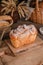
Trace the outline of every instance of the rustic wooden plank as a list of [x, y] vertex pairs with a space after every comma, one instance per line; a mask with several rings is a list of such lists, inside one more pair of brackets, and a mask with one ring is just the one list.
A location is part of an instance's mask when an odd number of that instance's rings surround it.
[[14, 48], [7, 39], [6, 41], [5, 39], [5, 42], [8, 46], [10, 50], [11, 50], [14, 55], [19, 54], [17, 53], [23, 52], [27, 50], [29, 50], [37, 46], [39, 46], [43, 43], [43, 39], [42, 41], [39, 37], [37, 37], [35, 42], [29, 45], [26, 45], [20, 48]]
[[40, 65], [40, 62], [43, 62], [43, 46], [38, 46], [40, 47], [35, 47], [33, 50], [29, 51], [29, 50], [24, 53], [22, 53], [18, 55], [15, 57], [14, 58], [11, 62], [8, 63], [8, 65]]

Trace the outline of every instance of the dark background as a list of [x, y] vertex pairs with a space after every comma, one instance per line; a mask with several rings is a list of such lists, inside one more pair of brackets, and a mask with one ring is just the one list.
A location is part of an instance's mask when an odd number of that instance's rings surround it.
[[[19, 1], [18, 4], [23, 1], [27, 2], [28, 0], [17, 0]], [[29, 4], [33, 4], [31, 3], [37, 0], [29, 0], [30, 1], [32, 2]], [[0, 0], [0, 5], [1, 3], [1, 1], [3, 0]]]
[[[28, 1], [26, 0], [18, 0], [19, 2], [24, 1]], [[0, 1], [1, 3], [1, 0]]]
[[18, 0], [19, 2], [24, 1], [28, 1], [26, 0]]
[[[28, 0], [18, 0], [19, 1], [18, 4], [23, 1], [27, 2]], [[31, 1], [30, 4], [32, 7], [32, 2], [36, 1], [37, 0], [29, 0], [30, 1]], [[3, 0], [0, 0], [0, 5], [1, 3], [1, 1]]]

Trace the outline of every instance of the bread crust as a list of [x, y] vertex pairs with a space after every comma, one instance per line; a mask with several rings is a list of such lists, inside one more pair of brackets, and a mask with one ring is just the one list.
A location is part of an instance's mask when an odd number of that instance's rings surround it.
[[20, 31], [23, 25], [19, 28], [18, 32], [16, 28], [16, 31], [14, 30], [13, 29], [10, 33], [10, 40], [13, 46], [16, 48], [22, 47], [22, 46], [33, 43], [35, 40], [37, 35], [37, 31], [35, 27], [33, 26], [35, 25], [27, 25], [29, 26], [25, 25], [26, 27], [27, 28], [23, 28], [22, 31]]
[[0, 21], [0, 28], [3, 27], [10, 25], [9, 24], [9, 22], [7, 21]]
[[1, 17], [0, 15], [0, 20], [12, 20], [12, 18], [11, 17], [6, 15], [2, 15]]

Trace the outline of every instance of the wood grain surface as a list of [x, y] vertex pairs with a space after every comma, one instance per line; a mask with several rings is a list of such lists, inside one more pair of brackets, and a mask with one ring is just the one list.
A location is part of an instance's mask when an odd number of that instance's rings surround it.
[[[14, 48], [12, 49], [11, 47], [10, 49], [15, 54], [16, 53], [16, 55], [14, 57], [13, 56], [9, 56], [9, 55], [3, 55], [2, 59], [5, 64], [5, 65], [43, 65], [43, 38], [42, 38], [43, 36], [41, 36], [41, 38], [39, 37], [36, 39], [37, 41], [35, 41], [35, 46], [31, 48], [31, 47], [28, 48], [28, 50], [18, 53], [17, 52], [20, 49], [14, 51]], [[22, 22], [18, 22], [18, 24], [15, 23], [12, 28], [16, 28], [19, 25], [25, 23], [22, 21]], [[39, 29], [39, 27], [43, 26], [43, 25], [40, 25], [39, 24], [37, 25], [37, 24], [34, 25], [37, 27], [37, 29]], [[25, 22], [26, 24], [31, 24], [31, 22], [28, 21], [28, 22]], [[0, 58], [0, 65], [3, 65], [3, 64]], [[23, 23], [22, 22], [23, 22]], [[25, 47], [26, 48], [26, 47]], [[41, 63], [42, 63], [42, 64]]]
[[34, 43], [33, 43], [29, 45], [25, 45], [19, 48], [14, 48], [11, 44], [10, 40], [5, 40], [5, 44], [7, 44], [7, 45], [14, 55], [20, 53], [25, 52], [23, 51], [29, 50], [30, 52], [30, 49], [34, 49], [33, 48], [41, 45], [42, 43], [43, 45], [43, 40], [41, 40], [37, 35], [37, 37]]
[[[6, 65], [42, 65], [43, 64], [43, 40], [42, 40], [39, 38], [37, 38], [41, 40], [37, 41], [40, 43], [39, 45], [34, 47], [35, 48], [29, 48], [31, 49], [24, 52], [19, 53], [14, 57], [6, 55], [3, 56], [3, 60], [5, 63], [5, 65], [8, 64]], [[41, 63], [42, 63], [42, 64], [41, 64]]]

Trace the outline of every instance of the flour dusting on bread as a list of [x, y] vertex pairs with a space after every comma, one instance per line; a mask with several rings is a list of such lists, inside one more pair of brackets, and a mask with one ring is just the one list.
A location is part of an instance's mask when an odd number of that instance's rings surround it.
[[[16, 29], [11, 31], [10, 33], [10, 37], [11, 41], [15, 48], [16, 47], [18, 46], [19, 47], [20, 47], [26, 44], [30, 44], [31, 43], [35, 40], [37, 35], [37, 31], [34, 25], [30, 25], [22, 24], [24, 25], [19, 25]], [[17, 42], [19, 43], [16, 43]], [[15, 46], [15, 45], [16, 45], [17, 46]]]

